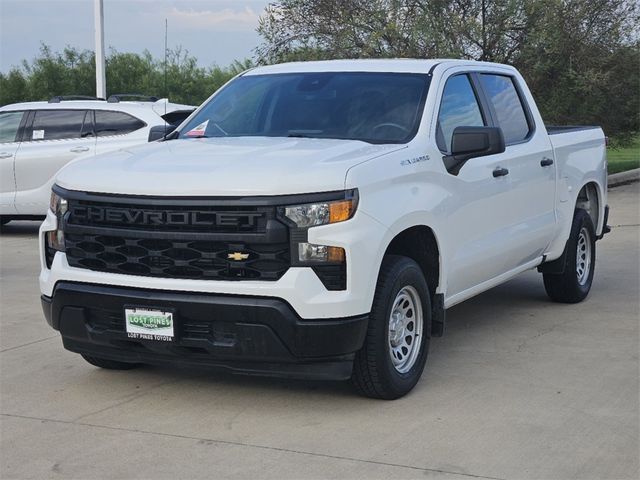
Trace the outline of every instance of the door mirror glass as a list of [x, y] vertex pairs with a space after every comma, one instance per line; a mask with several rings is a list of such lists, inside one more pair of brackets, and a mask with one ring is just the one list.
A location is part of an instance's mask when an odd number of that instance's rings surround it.
[[173, 125], [167, 125], [165, 126], [161, 125], [158, 126], [151, 127], [149, 133], [148, 138], [148, 142], [151, 142], [162, 139], [166, 136], [173, 132], [177, 127]]

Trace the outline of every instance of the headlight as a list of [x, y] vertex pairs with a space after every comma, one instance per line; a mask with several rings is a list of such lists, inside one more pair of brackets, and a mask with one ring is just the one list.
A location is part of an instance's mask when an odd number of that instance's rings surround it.
[[300, 228], [304, 228], [341, 222], [350, 219], [355, 212], [356, 206], [356, 201], [354, 197], [350, 199], [319, 203], [305, 204], [285, 207], [285, 216], [296, 224]]
[[50, 198], [50, 208], [52, 212], [58, 216], [59, 221], [64, 214], [65, 214], [68, 209], [68, 204], [67, 200], [61, 197], [52, 190]]
[[57, 218], [57, 226], [56, 230], [46, 232], [45, 239], [45, 260], [47, 265], [50, 269], [56, 251], [65, 252], [65, 243], [64, 232], [62, 228], [64, 214], [68, 211], [68, 201], [52, 191], [50, 199], [50, 208]]

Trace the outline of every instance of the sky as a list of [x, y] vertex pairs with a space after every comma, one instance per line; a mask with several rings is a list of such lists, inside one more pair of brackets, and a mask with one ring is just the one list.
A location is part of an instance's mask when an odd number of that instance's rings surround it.
[[[168, 20], [168, 47], [181, 46], [198, 59], [200, 66], [220, 65], [225, 67], [234, 60], [253, 57], [253, 49], [260, 43], [260, 37], [255, 31], [260, 16], [270, 0], [104, 0], [105, 48], [112, 47], [119, 51], [140, 53], [147, 48], [156, 57], [163, 57], [165, 19]], [[49, 45], [54, 51], [61, 50], [67, 45], [82, 49], [94, 49], [94, 0], [0, 0], [0, 71], [7, 72], [12, 66], [20, 64], [23, 59], [30, 60], [37, 56], [41, 43]]]

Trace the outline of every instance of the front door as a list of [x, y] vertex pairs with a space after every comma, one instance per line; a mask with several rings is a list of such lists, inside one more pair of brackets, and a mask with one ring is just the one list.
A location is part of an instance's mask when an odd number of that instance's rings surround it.
[[[510, 187], [509, 176], [494, 176], [494, 171], [510, 167], [509, 162], [498, 154], [470, 159], [457, 174], [449, 173], [443, 178], [448, 192], [455, 192], [448, 201], [446, 209], [450, 213], [446, 223], [448, 248], [451, 253], [447, 290], [448, 297], [461, 293], [505, 272], [505, 249], [509, 242], [505, 234], [510, 222], [507, 217]], [[464, 73], [448, 77], [444, 88], [438, 118], [436, 139], [440, 149], [445, 155], [451, 152], [451, 141], [454, 129], [461, 126], [488, 126], [490, 122], [488, 114], [482, 106], [470, 75]]]

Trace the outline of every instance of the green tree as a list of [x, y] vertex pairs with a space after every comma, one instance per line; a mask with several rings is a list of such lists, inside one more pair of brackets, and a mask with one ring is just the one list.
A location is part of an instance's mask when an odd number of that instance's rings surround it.
[[[130, 93], [167, 97], [174, 102], [198, 105], [232, 77], [253, 66], [252, 60], [236, 61], [227, 67], [212, 66], [208, 68], [198, 66], [197, 59], [189, 54], [185, 49], [178, 47], [167, 51], [165, 69], [165, 59], [154, 58], [147, 50], [140, 54], [119, 52], [111, 48], [106, 60], [106, 72], [107, 94]], [[46, 100], [56, 95], [95, 95], [95, 64], [93, 52], [67, 47], [61, 52], [53, 52], [47, 45], [42, 45], [38, 56], [30, 62], [24, 61], [20, 67], [13, 68], [6, 74], [0, 73], [0, 105], [25, 101]]]
[[308, 0], [279, 0], [271, 3], [260, 20], [258, 31], [264, 42], [255, 50], [260, 63], [335, 58], [385, 58], [402, 57], [425, 58], [461, 58], [512, 64], [520, 70], [528, 81], [544, 117], [549, 122], [602, 124], [606, 133], [625, 141], [640, 130], [639, 107], [640, 16], [638, 2], [631, 0]]
[[0, 105], [18, 102], [31, 97], [28, 90], [28, 80], [22, 71], [16, 68], [12, 68], [7, 74], [0, 73]]

